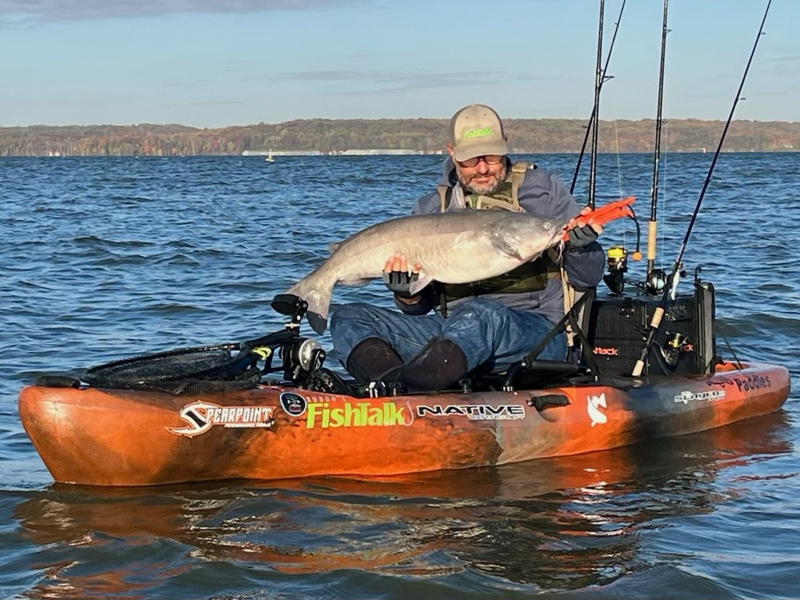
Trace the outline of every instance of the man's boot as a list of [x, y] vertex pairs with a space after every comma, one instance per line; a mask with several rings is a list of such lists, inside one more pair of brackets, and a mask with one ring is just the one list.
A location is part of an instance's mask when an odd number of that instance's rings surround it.
[[380, 338], [371, 337], [363, 340], [353, 348], [346, 360], [346, 370], [359, 382], [365, 384], [378, 380], [387, 371], [401, 367], [403, 363], [402, 359], [388, 343]]
[[409, 391], [432, 391], [448, 389], [468, 374], [467, 360], [465, 354], [458, 345], [448, 339], [437, 337], [431, 340], [418, 355], [406, 364], [385, 375], [383, 381], [387, 383], [396, 382]]
[[355, 396], [358, 391], [352, 387], [337, 374], [329, 369], [323, 367], [317, 369], [310, 373], [305, 386], [309, 391]]

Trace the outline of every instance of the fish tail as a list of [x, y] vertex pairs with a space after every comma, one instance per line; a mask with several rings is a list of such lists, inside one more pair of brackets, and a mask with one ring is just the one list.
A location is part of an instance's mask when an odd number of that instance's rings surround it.
[[333, 288], [333, 286], [314, 278], [307, 277], [302, 280], [290, 288], [286, 293], [295, 295], [307, 302], [308, 308], [306, 316], [310, 325], [315, 332], [320, 335], [324, 333], [327, 327], [327, 319]]

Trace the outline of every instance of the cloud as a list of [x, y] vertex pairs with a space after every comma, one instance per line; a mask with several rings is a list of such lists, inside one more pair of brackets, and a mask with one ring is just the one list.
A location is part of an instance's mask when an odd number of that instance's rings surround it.
[[360, 84], [377, 89], [372, 91], [395, 91], [437, 88], [446, 88], [472, 84], [477, 80], [486, 83], [494, 84], [506, 79], [490, 72], [448, 73], [396, 73], [381, 71], [363, 71], [341, 70], [337, 71], [309, 71], [281, 74], [276, 79], [285, 81], [318, 83], [323, 82], [332, 83], [341, 82], [351, 84]]
[[782, 56], [773, 57], [765, 59], [766, 62], [780, 63], [791, 62], [800, 62], [800, 55], [786, 55]]
[[[350, 84], [359, 83], [378, 88], [372, 91], [383, 91], [387, 92], [439, 88], [448, 88], [475, 85], [476, 81], [488, 86], [517, 81], [521, 79], [517, 74], [507, 74], [489, 71], [450, 72], [438, 73], [397, 73], [382, 71], [364, 71], [340, 70], [338, 71], [309, 71], [280, 74], [270, 81], [281, 80], [285, 81], [317, 83], [321, 82], [334, 83], [341, 82]], [[548, 80], [562, 78], [538, 77], [525, 77], [524, 79]]]
[[368, 0], [0, 0], [0, 23], [7, 25], [30, 26], [49, 22], [114, 18], [133, 18], [192, 13], [256, 13], [283, 10], [299, 11], [361, 4]]

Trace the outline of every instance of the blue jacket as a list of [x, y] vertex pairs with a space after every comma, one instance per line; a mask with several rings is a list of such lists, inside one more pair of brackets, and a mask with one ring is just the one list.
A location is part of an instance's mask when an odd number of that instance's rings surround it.
[[[557, 176], [544, 169], [537, 168], [527, 171], [524, 181], [518, 192], [520, 206], [527, 212], [539, 217], [551, 219], [567, 219], [578, 215], [581, 209], [564, 184]], [[564, 316], [564, 305], [562, 285], [559, 279], [550, 279], [544, 290], [513, 294], [489, 294], [481, 297], [494, 300], [516, 309], [533, 311], [541, 314], [554, 324]], [[604, 251], [596, 241], [582, 248], [567, 248], [564, 254], [564, 266], [571, 284], [579, 290], [595, 287], [602, 279], [605, 263]], [[415, 215], [440, 212], [440, 199], [438, 191], [433, 191], [418, 200], [412, 211]], [[409, 306], [398, 302], [397, 307], [409, 314], [425, 314], [431, 309], [434, 300], [431, 293], [418, 304]], [[448, 157], [444, 163], [443, 176], [438, 185], [453, 186], [457, 180], [452, 160]]]

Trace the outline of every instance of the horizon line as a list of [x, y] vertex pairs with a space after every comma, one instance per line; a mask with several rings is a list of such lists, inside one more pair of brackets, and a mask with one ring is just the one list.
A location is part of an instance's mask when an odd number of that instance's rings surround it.
[[[240, 127], [274, 126], [288, 123], [308, 121], [330, 121], [334, 122], [355, 121], [412, 121], [416, 120], [439, 121], [449, 121], [449, 117], [445, 118], [429, 117], [390, 117], [368, 118], [345, 118], [312, 117], [308, 118], [300, 118], [274, 122], [261, 122], [245, 124], [233, 124], [214, 126], [199, 126], [173, 122], [169, 123], [145, 122], [120, 124], [116, 123], [88, 123], [57, 125], [42, 123], [23, 125], [6, 125], [0, 124], [0, 129], [19, 129], [43, 127], [58, 128], [81, 127], [128, 127], [151, 126], [176, 126], [199, 130], [220, 129]], [[508, 117], [503, 119], [504, 123], [515, 121], [573, 121], [588, 122], [588, 119], [581, 118], [523, 117]], [[676, 122], [695, 121], [707, 123], [725, 122], [725, 119], [705, 119], [693, 117], [662, 119], [664, 123]], [[730, 123], [738, 122], [757, 123], [779, 123], [798, 124], [800, 121], [784, 120], [734, 119]], [[642, 122], [655, 121], [655, 118], [621, 118], [619, 119], [599, 119], [600, 123], [629, 122]]]

